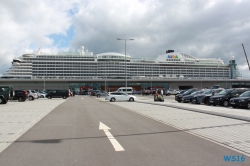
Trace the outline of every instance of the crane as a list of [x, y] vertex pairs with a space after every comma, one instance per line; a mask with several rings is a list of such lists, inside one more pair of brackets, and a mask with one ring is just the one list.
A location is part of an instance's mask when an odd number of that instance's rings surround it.
[[250, 67], [248, 59], [246, 53], [243, 43], [242, 45], [245, 55], [248, 65], [249, 69], [250, 72]]

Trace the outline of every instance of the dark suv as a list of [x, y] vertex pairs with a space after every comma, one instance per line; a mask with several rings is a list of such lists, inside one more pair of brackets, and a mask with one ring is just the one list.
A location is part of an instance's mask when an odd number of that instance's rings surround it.
[[181, 102], [182, 101], [182, 97], [185, 96], [189, 95], [194, 92], [198, 90], [196, 89], [190, 89], [186, 91], [182, 94], [178, 94], [175, 96], [175, 100], [179, 102]]
[[207, 105], [209, 104], [209, 98], [214, 95], [215, 95], [221, 91], [225, 89], [208, 89], [210, 90], [206, 90], [204, 93], [194, 96], [192, 103], [200, 104], [203, 103]]
[[0, 104], [6, 104], [14, 95], [13, 87], [9, 85], [0, 85]]
[[238, 97], [230, 99], [229, 104], [230, 102], [230, 104], [233, 108], [240, 107], [246, 108], [250, 109], [250, 91], [247, 91], [243, 93]]
[[15, 94], [12, 99], [13, 100], [19, 100], [17, 101], [21, 102], [25, 101], [28, 97], [28, 92], [24, 90], [15, 90], [15, 92], [14, 90]]
[[52, 90], [45, 96], [49, 99], [56, 98], [61, 98], [65, 99], [69, 97], [70, 97], [70, 91], [68, 90]]
[[214, 106], [219, 105], [223, 105], [221, 106], [228, 107], [229, 105], [229, 101], [231, 98], [238, 97], [243, 93], [246, 91], [250, 90], [246, 88], [236, 88], [234, 89], [226, 89], [220, 92], [216, 95], [215, 96], [211, 96], [209, 100], [209, 103]]
[[200, 91], [195, 91], [189, 95], [183, 96], [182, 99], [183, 104], [184, 103], [189, 102], [193, 102], [194, 97], [197, 95], [201, 94], [206, 90], [198, 90]]

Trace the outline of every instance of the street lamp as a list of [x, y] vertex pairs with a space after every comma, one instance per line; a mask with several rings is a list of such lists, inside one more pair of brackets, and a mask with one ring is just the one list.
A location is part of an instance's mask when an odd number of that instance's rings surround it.
[[125, 80], [126, 90], [126, 94], [127, 92], [127, 64], [126, 51], [126, 41], [129, 40], [135, 40], [133, 39], [123, 39], [117, 38], [117, 40], [124, 40], [125, 42]]
[[45, 91], [45, 77], [43, 77], [44, 81], [44, 86], [43, 91]]

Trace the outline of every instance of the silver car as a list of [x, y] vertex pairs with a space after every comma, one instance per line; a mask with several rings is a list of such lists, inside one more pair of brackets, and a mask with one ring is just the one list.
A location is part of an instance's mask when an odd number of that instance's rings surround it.
[[102, 96], [106, 96], [108, 93], [105, 91], [100, 91], [95, 94], [98, 98]]
[[136, 96], [130, 95], [126, 94], [128, 93], [120, 92], [110, 92], [105, 96], [105, 100], [109, 100], [110, 102], [121, 101], [128, 101], [132, 102], [136, 100]]

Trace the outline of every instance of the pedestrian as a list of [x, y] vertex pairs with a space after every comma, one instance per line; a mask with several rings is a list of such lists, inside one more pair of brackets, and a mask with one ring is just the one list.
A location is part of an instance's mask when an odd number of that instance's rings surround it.
[[161, 95], [163, 99], [163, 89], [161, 89]]

